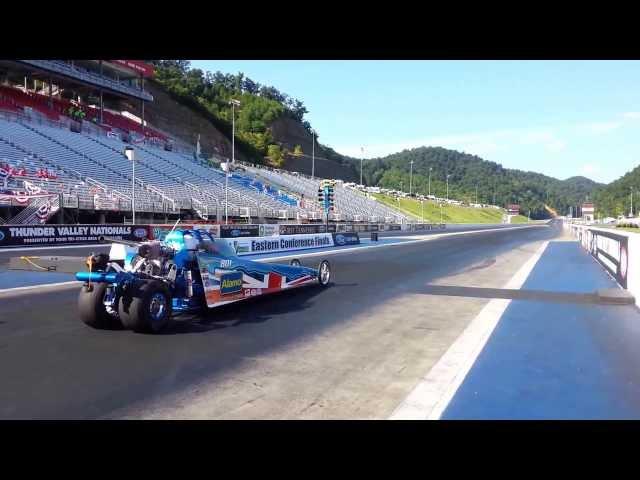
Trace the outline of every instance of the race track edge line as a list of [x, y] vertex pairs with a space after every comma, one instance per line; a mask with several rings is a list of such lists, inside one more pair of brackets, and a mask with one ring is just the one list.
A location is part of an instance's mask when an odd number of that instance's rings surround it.
[[[435, 420], [439, 419], [474, 364], [476, 360], [511, 301], [507, 299], [491, 299], [458, 338], [398, 407], [394, 411], [388, 419], [395, 420]], [[518, 289], [522, 286], [547, 247], [549, 242], [545, 241], [507, 283], [503, 288]]]

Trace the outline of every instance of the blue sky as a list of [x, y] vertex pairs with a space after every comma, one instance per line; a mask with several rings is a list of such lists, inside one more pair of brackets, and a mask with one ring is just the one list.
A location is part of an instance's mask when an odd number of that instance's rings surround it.
[[242, 72], [258, 83], [275, 86], [278, 90], [303, 101], [309, 112], [306, 117], [318, 133], [320, 142], [344, 154], [359, 157], [363, 146], [366, 159], [424, 145], [440, 146], [470, 153], [511, 168], [536, 171], [562, 179], [581, 174], [600, 182], [611, 182], [640, 164], [640, 61], [281, 61], [192, 61], [192, 67], [227, 73]]

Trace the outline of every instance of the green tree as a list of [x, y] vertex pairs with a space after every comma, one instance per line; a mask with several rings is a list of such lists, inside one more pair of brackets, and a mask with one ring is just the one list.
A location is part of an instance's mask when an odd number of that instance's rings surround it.
[[268, 145], [267, 155], [272, 165], [278, 167], [282, 166], [284, 162], [284, 156], [282, 150], [280, 146], [275, 144]]
[[295, 145], [293, 153], [294, 156], [300, 156], [304, 153], [303, 152], [301, 145]]

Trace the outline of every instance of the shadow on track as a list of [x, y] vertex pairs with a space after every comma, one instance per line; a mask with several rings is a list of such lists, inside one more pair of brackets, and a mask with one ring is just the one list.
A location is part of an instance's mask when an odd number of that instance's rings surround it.
[[[167, 328], [160, 335], [168, 335], [205, 332], [248, 324], [258, 324], [266, 322], [276, 316], [289, 313], [305, 311], [313, 306], [312, 300], [325, 289], [318, 286], [310, 286], [251, 298], [235, 303], [211, 309], [207, 309], [201, 314], [187, 314], [177, 315]], [[329, 288], [336, 288], [357, 287], [358, 283], [331, 283]], [[233, 322], [227, 325], [221, 324], [225, 322]]]

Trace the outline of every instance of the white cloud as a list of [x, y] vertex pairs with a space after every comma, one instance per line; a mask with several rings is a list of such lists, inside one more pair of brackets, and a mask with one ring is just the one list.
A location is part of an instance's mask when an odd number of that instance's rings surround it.
[[597, 122], [585, 124], [580, 127], [581, 130], [587, 133], [594, 134], [603, 134], [608, 133], [622, 126], [624, 122], [616, 121], [610, 121], [606, 122]]
[[588, 176], [596, 174], [600, 172], [600, 167], [596, 166], [592, 164], [584, 164], [581, 169], [581, 173], [586, 176]]
[[[436, 146], [461, 151], [486, 158], [490, 158], [494, 154], [507, 152], [516, 146], [522, 145], [542, 147], [551, 152], [557, 152], [563, 150], [567, 144], [551, 129], [532, 128], [534, 129], [510, 129], [481, 132], [434, 136], [414, 139], [401, 142], [381, 143], [365, 146], [364, 158], [380, 157], [407, 149], [417, 148], [423, 146]], [[349, 156], [362, 157], [361, 147], [354, 145], [343, 145], [334, 147], [336, 151]]]
[[633, 119], [631, 120], [640, 119], [640, 112], [627, 112], [622, 115], [622, 116], [627, 119]]

